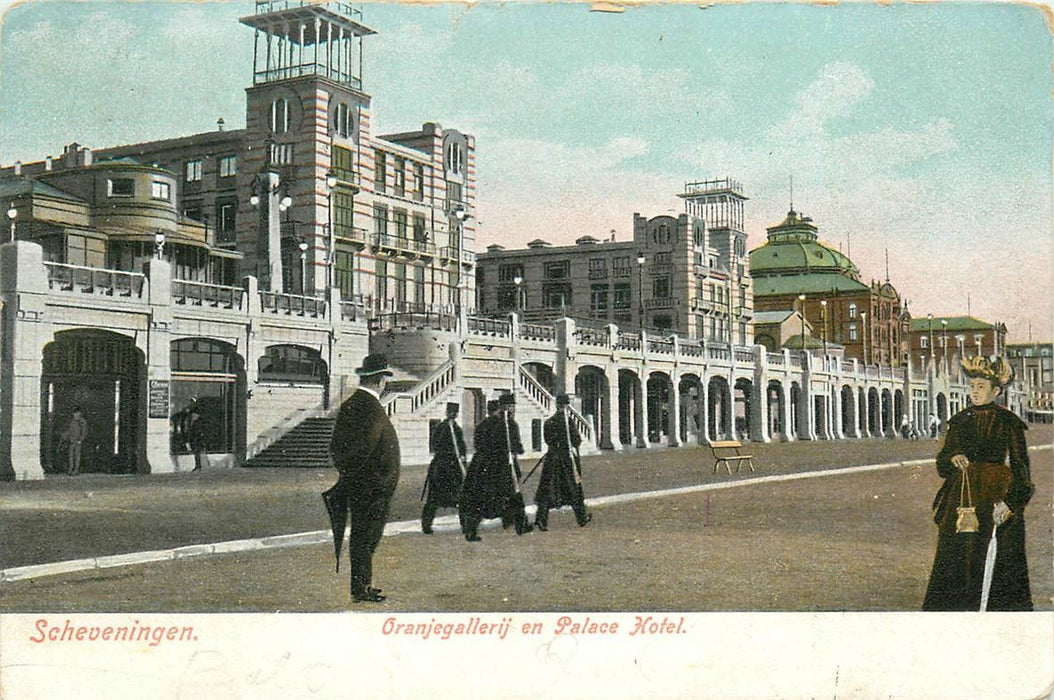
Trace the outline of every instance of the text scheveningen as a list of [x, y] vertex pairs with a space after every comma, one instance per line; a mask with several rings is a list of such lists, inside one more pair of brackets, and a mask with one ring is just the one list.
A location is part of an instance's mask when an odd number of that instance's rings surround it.
[[197, 636], [193, 626], [161, 625], [144, 624], [137, 620], [125, 625], [75, 625], [68, 617], [60, 624], [53, 624], [48, 618], [41, 618], [36, 621], [33, 634], [29, 637], [29, 641], [36, 644], [91, 642], [145, 643], [153, 648], [165, 642], [197, 642]]

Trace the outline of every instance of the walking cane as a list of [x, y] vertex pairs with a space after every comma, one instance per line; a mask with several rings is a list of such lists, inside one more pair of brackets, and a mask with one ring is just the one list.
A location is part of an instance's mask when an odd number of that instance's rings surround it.
[[456, 436], [454, 429], [454, 420], [450, 419], [448, 423], [452, 441], [452, 443], [461, 473], [464, 479], [466, 475], [466, 471], [460, 451], [458, 447]]
[[563, 411], [565, 434], [572, 470], [576, 485], [581, 485], [581, 477], [576, 462], [572, 444], [569, 432], [569, 420], [566, 406]]
[[509, 465], [511, 477], [517, 494], [521, 493], [521, 486], [515, 470], [515, 458], [512, 452], [510, 435], [508, 421], [508, 414], [504, 412], [502, 413], [505, 432]]
[[546, 455], [543, 454], [538, 460], [534, 466], [527, 475], [521, 480], [521, 484], [525, 484], [531, 477], [544, 460]]

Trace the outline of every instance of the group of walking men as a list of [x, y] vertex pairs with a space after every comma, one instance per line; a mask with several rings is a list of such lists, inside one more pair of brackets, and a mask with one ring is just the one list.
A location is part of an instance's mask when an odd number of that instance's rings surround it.
[[473, 440], [474, 456], [468, 462], [462, 430], [457, 423], [459, 404], [447, 403], [446, 419], [433, 428], [430, 438], [430, 448], [433, 454], [422, 494], [425, 503], [421, 518], [422, 532], [432, 534], [432, 522], [439, 507], [458, 508], [462, 532], [469, 542], [481, 541], [478, 528], [482, 520], [500, 518], [504, 527], [514, 526], [518, 536], [536, 529], [547, 531], [549, 509], [572, 506], [579, 526], [585, 526], [592, 518], [585, 508], [578, 451], [581, 441], [580, 434], [568, 415], [569, 397], [561, 393], [556, 399], [557, 411], [544, 424], [543, 430], [547, 451], [535, 469], [542, 468], [535, 496], [537, 511], [534, 525], [529, 524], [525, 511], [524, 488], [533, 471], [524, 479], [518, 457], [524, 453], [519, 427], [515, 420], [515, 398], [513, 394], [505, 394], [487, 404], [487, 417], [475, 427]]
[[[488, 403], [488, 416], [475, 429], [473, 458], [468, 463], [462, 429], [457, 425], [458, 403], [447, 404], [446, 420], [436, 425], [429, 438], [433, 455], [423, 493], [422, 530], [429, 535], [438, 507], [458, 507], [463, 534], [469, 542], [481, 541], [476, 529], [484, 518], [501, 518], [504, 527], [514, 524], [518, 535], [548, 528], [548, 510], [570, 504], [581, 527], [588, 523], [592, 516], [586, 511], [581, 483], [581, 466], [577, 451], [582, 439], [568, 415], [569, 397], [557, 395], [557, 412], [545, 422], [543, 433], [548, 447], [535, 497], [538, 510], [534, 526], [528, 524], [522, 491], [524, 481], [517, 458], [524, 452], [515, 418], [515, 397], [509, 394]], [[322, 496], [331, 522], [338, 571], [344, 536], [349, 533], [350, 594], [356, 602], [379, 603], [387, 598], [372, 582], [372, 557], [380, 542], [400, 473], [400, 450], [397, 432], [380, 400], [388, 378], [393, 375], [383, 354], [370, 354], [357, 370], [360, 386], [339, 408], [329, 450], [339, 478]]]

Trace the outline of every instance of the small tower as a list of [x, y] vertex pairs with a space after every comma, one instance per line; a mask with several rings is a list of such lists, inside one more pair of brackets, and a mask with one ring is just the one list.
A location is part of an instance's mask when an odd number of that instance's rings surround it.
[[361, 12], [346, 2], [289, 2], [285, 0], [256, 0], [255, 13], [239, 20], [255, 30], [253, 84], [247, 89], [246, 142], [248, 149], [239, 168], [240, 188], [254, 195], [244, 199], [239, 217], [239, 247], [256, 266], [243, 272], [258, 276], [261, 289], [311, 294], [326, 287], [327, 270], [335, 248], [327, 220], [332, 196], [353, 196], [357, 189], [360, 141], [368, 130], [370, 97], [362, 91], [363, 38], [376, 33], [361, 23]]

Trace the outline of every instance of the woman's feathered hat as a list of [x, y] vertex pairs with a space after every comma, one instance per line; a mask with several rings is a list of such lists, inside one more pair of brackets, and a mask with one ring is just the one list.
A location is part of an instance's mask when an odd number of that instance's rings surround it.
[[963, 359], [960, 364], [966, 377], [971, 378], [982, 378], [987, 379], [997, 386], [1002, 388], [1010, 384], [1014, 378], [1013, 368], [1001, 357], [995, 355], [988, 357], [980, 356]]

